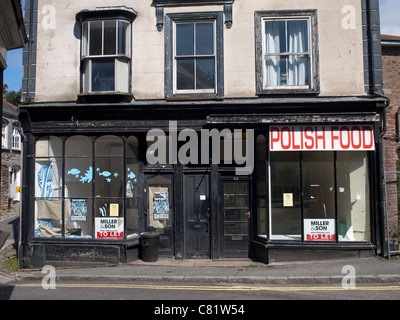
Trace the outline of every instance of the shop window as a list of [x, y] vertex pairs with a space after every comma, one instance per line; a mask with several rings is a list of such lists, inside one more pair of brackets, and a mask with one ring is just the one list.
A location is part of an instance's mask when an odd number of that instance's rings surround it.
[[95, 195], [94, 204], [96, 221], [95, 226], [95, 234], [96, 238], [105, 239], [118, 239], [124, 237], [124, 197], [123, 192], [124, 188], [123, 183], [123, 142], [120, 137], [108, 135], [100, 137], [96, 140], [95, 147], [95, 167], [94, 171], [95, 183]]
[[289, 12], [271, 11], [265, 12], [256, 12], [256, 41], [257, 51], [257, 91], [260, 93], [275, 93], [291, 91], [295, 90], [303, 92], [313, 92], [317, 91], [318, 84], [317, 73], [317, 59], [316, 55], [317, 39], [316, 33], [317, 29], [315, 15], [315, 11], [307, 11], [303, 12], [293, 11]]
[[83, 136], [72, 136], [66, 140], [65, 145], [65, 235], [67, 237], [81, 237], [92, 238], [93, 234], [92, 228], [93, 216], [92, 188], [93, 187], [92, 141], [89, 137]]
[[289, 151], [287, 152], [270, 152], [270, 230], [271, 240], [302, 240], [308, 242], [323, 241], [327, 242], [346, 241], [370, 241], [370, 206], [368, 152], [364, 151], [315, 151], [309, 152]]
[[35, 165], [35, 186], [34, 191], [35, 218], [34, 233], [35, 237], [60, 237], [62, 234], [62, 140], [53, 136], [46, 136], [36, 140]]
[[175, 14], [167, 15], [167, 27], [166, 31], [170, 37], [166, 44], [167, 63], [170, 65], [166, 70], [166, 94], [168, 98], [178, 94], [194, 94], [223, 95], [222, 31], [222, 13]]
[[369, 187], [368, 152], [337, 152], [338, 191], [337, 195], [338, 199], [338, 235], [339, 241], [370, 241], [370, 196]]
[[273, 240], [301, 240], [301, 200], [300, 167], [300, 152], [271, 152], [270, 155], [270, 207], [270, 238]]
[[335, 192], [334, 169], [334, 156], [333, 152], [305, 152], [303, 155], [303, 183], [304, 205], [304, 219], [335, 219]]
[[[119, 239], [137, 237], [139, 233], [138, 213], [139, 205], [138, 178], [138, 141], [136, 137], [128, 137], [125, 146], [122, 138], [111, 135], [98, 137], [94, 143], [91, 137], [77, 135], [66, 138], [64, 146], [60, 138], [51, 136], [39, 138], [36, 143], [35, 164], [35, 236], [40, 237], [92, 238], [99, 239]], [[128, 233], [125, 236], [125, 217], [127, 220], [126, 229]], [[64, 214], [64, 223], [61, 219]], [[65, 171], [61, 172], [64, 165]], [[124, 158], [124, 147], [126, 151]]]

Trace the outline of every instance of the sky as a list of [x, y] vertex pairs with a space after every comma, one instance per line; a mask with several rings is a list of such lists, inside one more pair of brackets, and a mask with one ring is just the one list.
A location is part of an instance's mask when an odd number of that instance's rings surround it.
[[[396, 35], [400, 36], [400, 20], [399, 16], [400, 10], [400, 0], [379, 0], [380, 4], [381, 26], [381, 33], [384, 34]], [[8, 86], [9, 90], [13, 90], [17, 91], [21, 89], [22, 77], [22, 49], [16, 49], [8, 52], [7, 57], [7, 64], [8, 66], [4, 73], [4, 81]]]

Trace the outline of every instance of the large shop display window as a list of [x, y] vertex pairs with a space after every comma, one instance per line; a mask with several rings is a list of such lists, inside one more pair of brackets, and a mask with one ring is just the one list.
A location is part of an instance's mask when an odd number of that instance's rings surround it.
[[356, 241], [370, 241], [370, 208], [368, 158], [368, 152], [312, 152], [270, 152], [271, 197], [270, 208], [270, 230], [271, 240], [301, 240], [303, 231], [303, 241]]
[[62, 232], [62, 143], [61, 138], [53, 137], [45, 137], [37, 140], [36, 145], [35, 160], [35, 219], [34, 234], [38, 237], [50, 237], [61, 236]]
[[277, 127], [270, 129], [269, 171], [270, 187], [269, 230], [270, 240], [281, 240], [315, 242], [319, 241], [330, 242], [365, 242], [371, 240], [371, 223], [369, 161], [369, 151], [374, 151], [373, 128], [369, 126], [349, 126], [308, 127], [304, 129], [300, 127]]
[[[138, 236], [138, 189], [137, 185], [138, 161], [138, 143], [136, 137], [128, 137], [125, 143], [121, 137], [109, 135], [99, 137], [94, 140], [85, 136], [73, 136], [66, 139], [64, 144], [59, 137], [48, 136], [38, 139], [36, 143], [35, 166], [35, 237], [55, 237], [101, 239], [122, 239]], [[123, 155], [126, 147], [126, 156]]]

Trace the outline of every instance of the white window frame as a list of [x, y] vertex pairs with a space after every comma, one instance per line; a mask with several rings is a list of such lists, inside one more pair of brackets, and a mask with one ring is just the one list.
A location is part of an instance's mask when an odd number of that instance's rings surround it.
[[12, 146], [12, 150], [21, 150], [21, 137], [19, 133], [19, 124], [15, 122], [13, 123], [12, 124], [12, 140], [11, 138]]
[[[311, 89], [313, 84], [312, 76], [313, 72], [313, 61], [312, 50], [311, 23], [311, 17], [307, 16], [302, 16], [298, 17], [290, 17], [268, 18], [262, 18], [262, 22], [261, 24], [262, 28], [263, 60], [263, 88], [267, 90], [270, 89], [278, 90], [305, 89]], [[293, 53], [288, 51], [283, 53], [272, 54], [265, 52], [267, 51], [266, 44], [266, 25], [265, 27], [267, 21], [284, 21], [286, 26], [285, 31], [286, 31], [285, 38], [287, 41], [287, 22], [290, 21], [307, 21], [308, 39], [308, 51], [300, 53]], [[288, 85], [268, 86], [267, 81], [267, 58], [276, 56], [278, 57], [301, 56], [309, 56], [309, 85]], [[288, 72], [288, 65], [286, 69]]]
[[[132, 24], [126, 20], [116, 19], [106, 19], [102, 20], [89, 20], [82, 23], [81, 60], [82, 58], [82, 89], [83, 93], [114, 93], [116, 92], [129, 93], [130, 89], [129, 81], [130, 83], [131, 55]], [[114, 91], [92, 91], [92, 61], [97, 60], [114, 60]], [[102, 22], [102, 53], [98, 55], [90, 55], [90, 24], [96, 22]], [[113, 21], [116, 25], [116, 35], [115, 54], [104, 54], [104, 23], [107, 21]], [[125, 40], [126, 41], [125, 46], [126, 54], [118, 54], [118, 44], [119, 39], [118, 34], [118, 28], [119, 22], [127, 24], [127, 30]]]
[[9, 123], [8, 121], [3, 119], [2, 122], [2, 148], [4, 149], [8, 149], [8, 133]]

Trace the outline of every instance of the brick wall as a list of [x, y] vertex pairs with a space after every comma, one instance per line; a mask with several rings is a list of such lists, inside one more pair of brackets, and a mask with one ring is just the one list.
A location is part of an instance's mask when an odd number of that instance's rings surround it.
[[[390, 99], [391, 103], [387, 110], [387, 132], [384, 138], [384, 167], [386, 171], [396, 171], [396, 163], [399, 159], [399, 151], [400, 144], [395, 141], [396, 135], [395, 115], [400, 106], [400, 47], [391, 47], [383, 46], [382, 51], [383, 74], [384, 84], [384, 94]], [[398, 233], [398, 208], [396, 175], [392, 174], [387, 176], [387, 193], [389, 221], [390, 221], [391, 237]]]

